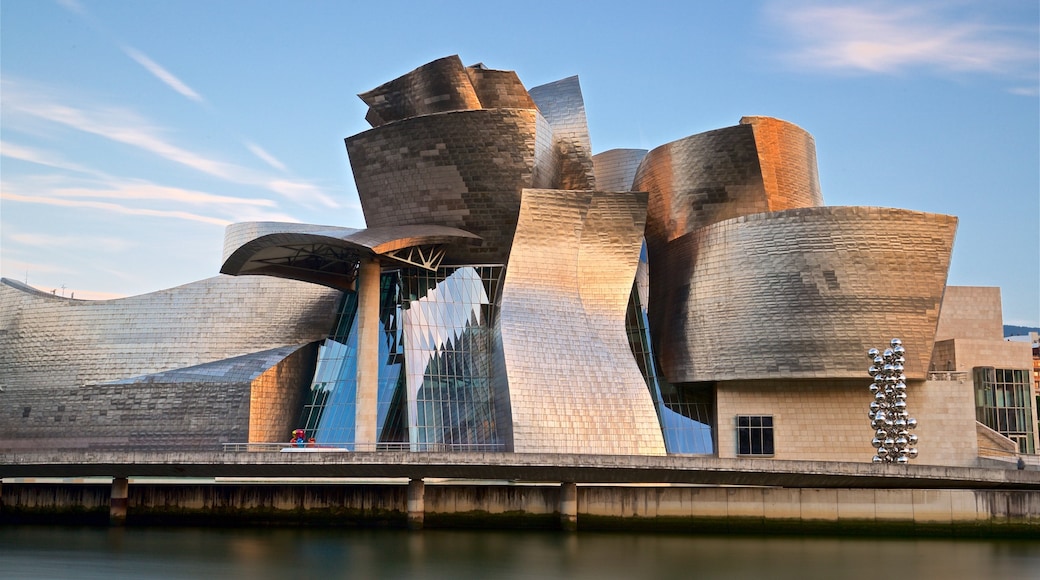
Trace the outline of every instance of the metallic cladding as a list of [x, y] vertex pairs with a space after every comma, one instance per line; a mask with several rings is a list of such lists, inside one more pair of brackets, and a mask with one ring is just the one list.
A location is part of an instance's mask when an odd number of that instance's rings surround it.
[[561, 155], [563, 163], [563, 170], [560, 183], [554, 187], [561, 189], [597, 189], [592, 158], [592, 148], [586, 118], [584, 102], [577, 75], [530, 89], [528, 93], [552, 128], [554, 139], [554, 145]]
[[900, 336], [909, 353], [905, 374], [911, 379], [925, 379], [957, 223], [955, 217], [904, 210], [866, 207], [816, 207], [744, 216], [703, 227], [666, 245], [659, 265], [651, 264], [650, 323], [662, 371], [671, 383], [760, 379], [864, 377], [864, 353], [872, 346]]
[[665, 454], [665, 448], [652, 400], [631, 352], [625, 330], [625, 312], [638, 263], [645, 210], [646, 194], [524, 189], [513, 250], [504, 282], [500, 323], [502, 354], [499, 382], [507, 382], [513, 451], [521, 452], [595, 453], [600, 454]]
[[600, 190], [607, 191], [632, 191], [636, 173], [641, 162], [649, 151], [642, 149], [613, 149], [592, 156], [596, 181]]
[[412, 117], [448, 111], [480, 109], [481, 104], [465, 68], [457, 54], [430, 62], [376, 88], [358, 95], [370, 107], [366, 119], [373, 127]]
[[632, 189], [650, 192], [646, 235], [653, 267], [654, 252], [665, 243], [717, 222], [749, 214], [822, 205], [812, 137], [795, 125], [767, 117], [744, 117], [743, 124], [694, 135], [651, 150], [640, 164]]
[[449, 247], [446, 263], [502, 263], [508, 255], [519, 209], [521, 189], [529, 187], [550, 187], [559, 182], [561, 164], [554, 148], [549, 125], [536, 109], [495, 109], [452, 112], [407, 119], [366, 131], [345, 140], [366, 221], [369, 227], [382, 227], [429, 224], [458, 228], [480, 236], [484, 244], [474, 246], [467, 242]]
[[[0, 286], [0, 360], [4, 389], [0, 420], [0, 447], [15, 446], [28, 440], [38, 447], [132, 445], [131, 434], [149, 432], [172, 433], [169, 443], [217, 444], [206, 436], [226, 427], [214, 424], [223, 414], [229, 421], [243, 411], [248, 414], [252, 379], [228, 364], [204, 377], [163, 388], [158, 381], [173, 381], [173, 377], [133, 378], [216, 362], [281, 347], [302, 345], [325, 337], [334, 319], [337, 292], [317, 286], [262, 277], [231, 277], [221, 276], [140, 296], [106, 301], [74, 300], [45, 295], [5, 278]], [[240, 436], [247, 435], [248, 417], [243, 414]]]
[[479, 64], [465, 68], [480, 102], [481, 108], [489, 109], [498, 108], [537, 108], [525, 88], [514, 71], [508, 71], [488, 69]]
[[820, 185], [816, 157], [815, 141], [812, 135], [796, 125], [776, 118], [757, 116], [744, 116], [739, 124], [752, 126], [769, 209], [773, 211], [824, 205]]

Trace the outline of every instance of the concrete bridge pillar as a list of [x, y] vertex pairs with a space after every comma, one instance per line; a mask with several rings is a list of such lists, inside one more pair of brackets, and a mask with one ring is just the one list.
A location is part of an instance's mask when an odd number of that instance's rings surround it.
[[421, 530], [424, 524], [425, 502], [424, 498], [425, 492], [425, 485], [423, 479], [411, 479], [408, 484], [407, 501], [407, 520], [408, 528], [412, 530]]
[[114, 477], [112, 483], [110, 501], [110, 525], [119, 526], [125, 524], [128, 502], [128, 479], [124, 477]]
[[572, 482], [561, 482], [559, 507], [561, 528], [566, 531], [577, 531], [577, 492], [576, 483]]

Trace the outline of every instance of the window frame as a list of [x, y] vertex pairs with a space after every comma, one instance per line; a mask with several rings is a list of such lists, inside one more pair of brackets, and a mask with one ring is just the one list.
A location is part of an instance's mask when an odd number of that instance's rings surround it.
[[774, 415], [748, 415], [735, 415], [736, 453], [737, 457], [772, 457], [776, 456], [775, 447], [775, 436], [776, 424]]

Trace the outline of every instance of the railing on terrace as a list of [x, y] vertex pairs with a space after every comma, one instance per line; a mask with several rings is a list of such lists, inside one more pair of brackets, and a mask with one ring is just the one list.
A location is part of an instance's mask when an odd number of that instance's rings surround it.
[[360, 444], [354, 443], [312, 443], [300, 444], [289, 442], [243, 442], [239, 443], [222, 443], [224, 452], [358, 452], [392, 451], [415, 452], [506, 452], [504, 444], [462, 444], [440, 443], [415, 443], [399, 442]]
[[969, 378], [969, 373], [966, 371], [933, 371], [928, 373], [928, 380], [935, 381], [967, 381]]

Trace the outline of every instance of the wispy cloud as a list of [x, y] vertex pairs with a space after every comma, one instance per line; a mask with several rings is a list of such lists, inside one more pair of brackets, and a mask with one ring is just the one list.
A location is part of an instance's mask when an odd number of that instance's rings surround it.
[[[17, 121], [18, 116], [25, 116], [63, 126], [135, 147], [169, 161], [234, 184], [262, 187], [308, 207], [319, 206], [337, 208], [339, 204], [315, 185], [305, 181], [276, 178], [250, 168], [201, 155], [171, 142], [162, 130], [134, 111], [123, 107], [94, 107], [82, 104], [74, 106], [63, 103], [52, 97], [56, 93], [3, 77], [0, 81], [4, 98], [4, 111], [9, 119]], [[281, 164], [269, 154], [270, 159], [265, 161]]]
[[781, 54], [781, 58], [799, 67], [832, 71], [894, 74], [920, 68], [949, 73], [986, 73], [1014, 77], [1035, 77], [1038, 58], [1036, 31], [1031, 27], [987, 23], [983, 15], [965, 16], [963, 11], [950, 10], [950, 3], [920, 4], [910, 5], [892, 2], [850, 3], [791, 2], [774, 2], [766, 10], [767, 18], [777, 24], [794, 46]]
[[[74, 208], [85, 208], [112, 213], [180, 219], [224, 226], [235, 221], [299, 221], [292, 216], [278, 210], [275, 201], [262, 198], [241, 198], [154, 184], [145, 180], [111, 177], [86, 181], [51, 175], [47, 176], [27, 176], [4, 179], [0, 198], [6, 202], [16, 202]], [[198, 211], [182, 211], [185, 205], [194, 206]]]
[[189, 99], [201, 103], [205, 100], [195, 91], [165, 68], [150, 58], [142, 52], [132, 47], [123, 45], [121, 48], [126, 54], [153, 75], [176, 92]]
[[108, 252], [120, 252], [132, 247], [137, 244], [126, 239], [106, 236], [54, 235], [35, 233], [16, 232], [6, 236], [9, 240], [21, 244], [42, 247], [61, 247], [82, 248], [87, 247]]
[[9, 201], [40, 204], [65, 207], [88, 208], [115, 213], [180, 219], [205, 223], [221, 226], [228, 226], [233, 221], [176, 210], [160, 210], [145, 208], [137, 208], [106, 202], [73, 199], [41, 197], [11, 193], [5, 191], [0, 194], [0, 199]]
[[103, 173], [88, 167], [68, 161], [57, 154], [13, 143], [9, 141], [0, 141], [0, 156], [29, 162], [45, 166], [87, 174], [97, 176], [103, 176]]
[[286, 166], [279, 160], [258, 145], [248, 140], [243, 143], [251, 153], [272, 167], [283, 172], [287, 170]]

